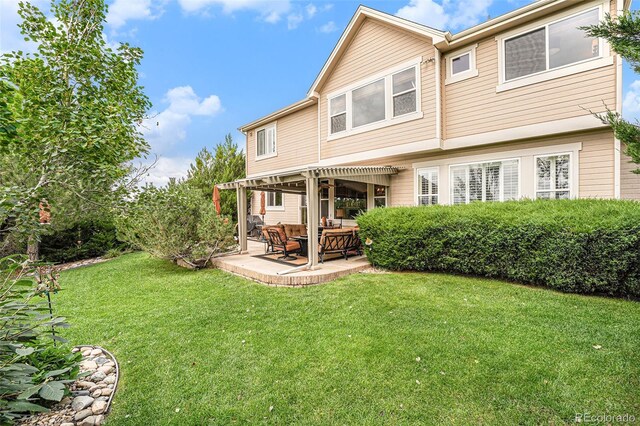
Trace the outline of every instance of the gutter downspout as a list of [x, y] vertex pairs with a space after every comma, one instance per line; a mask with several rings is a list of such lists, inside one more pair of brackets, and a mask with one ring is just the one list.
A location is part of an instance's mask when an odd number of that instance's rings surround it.
[[[614, 136], [614, 199], [621, 199], [621, 162], [622, 148], [620, 140]], [[623, 77], [622, 60], [620, 55], [616, 53], [616, 112], [622, 116]], [[617, 14], [619, 16], [624, 13], [624, 4], [622, 9], [618, 8]]]
[[442, 97], [441, 61], [441, 53], [437, 47], [433, 44], [435, 56], [435, 69], [436, 77], [435, 75], [436, 86], [435, 95], [436, 103], [435, 107], [436, 121], [435, 125], [436, 133], [436, 139], [438, 140], [440, 148], [444, 149], [443, 143], [444, 145], [442, 126], [442, 111], [441, 113], [442, 105], [441, 99]]

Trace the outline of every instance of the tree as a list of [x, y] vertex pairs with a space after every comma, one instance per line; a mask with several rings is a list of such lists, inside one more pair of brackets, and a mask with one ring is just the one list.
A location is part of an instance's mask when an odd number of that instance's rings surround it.
[[[581, 28], [591, 37], [605, 38], [613, 50], [630, 63], [636, 73], [640, 73], [640, 11], [627, 11], [615, 18], [608, 13], [600, 24]], [[615, 136], [626, 146], [626, 152], [636, 164], [640, 163], [640, 124], [637, 120], [635, 124], [627, 121], [618, 113], [608, 109], [605, 114], [595, 114], [604, 123], [609, 125], [613, 129]], [[640, 174], [640, 169], [635, 169], [634, 173]]]
[[38, 240], [43, 231], [38, 219], [38, 207], [44, 199], [55, 213], [54, 220], [97, 208], [117, 199], [124, 179], [130, 171], [129, 162], [149, 151], [138, 126], [151, 104], [138, 83], [137, 67], [142, 57], [141, 49], [122, 44], [115, 50], [107, 46], [103, 37], [103, 30], [107, 9], [104, 0], [61, 0], [51, 4], [52, 19], [48, 19], [42, 11], [27, 2], [20, 2], [21, 31], [25, 38], [37, 44], [37, 53], [11, 52], [0, 57], [0, 153], [3, 168], [0, 177], [0, 241], [4, 242], [9, 233], [25, 235], [33, 242]]
[[[216, 184], [238, 180], [246, 176], [245, 162], [245, 155], [233, 141], [232, 137], [229, 133], [225, 138], [224, 142], [216, 146], [215, 150], [212, 154], [205, 146], [198, 154], [194, 162], [190, 166], [187, 177], [186, 183], [190, 186], [198, 189], [204, 198], [211, 201], [213, 186]], [[235, 191], [221, 191], [221, 201], [222, 215], [233, 217], [234, 222], [237, 221], [236, 194]]]

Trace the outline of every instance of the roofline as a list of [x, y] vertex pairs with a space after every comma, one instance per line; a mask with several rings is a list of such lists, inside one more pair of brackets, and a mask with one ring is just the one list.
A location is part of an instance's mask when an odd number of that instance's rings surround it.
[[443, 50], [448, 50], [460, 44], [464, 44], [480, 38], [486, 37], [488, 34], [499, 31], [501, 27], [513, 21], [525, 18], [531, 14], [536, 13], [559, 6], [563, 6], [567, 3], [579, 3], [574, 0], [538, 0], [531, 3], [479, 24], [449, 36], [446, 43], [439, 43], [437, 47]]
[[[242, 132], [252, 129], [281, 117], [308, 107], [318, 102], [317, 87], [324, 79], [327, 72], [347, 41], [353, 29], [366, 18], [376, 19], [433, 39], [434, 48], [446, 52], [462, 44], [467, 44], [501, 30], [503, 26], [518, 20], [524, 19], [533, 14], [544, 12], [550, 9], [559, 9], [571, 4], [580, 2], [580, 0], [538, 0], [519, 8], [454, 34], [436, 29], [365, 6], [360, 5], [354, 14], [310, 88], [306, 98], [238, 128]], [[623, 10], [629, 10], [633, 0], [623, 0]]]
[[268, 123], [288, 114], [301, 110], [317, 103], [317, 97], [311, 97], [306, 98], [287, 106], [276, 111], [244, 125], [238, 128], [240, 132], [244, 133], [247, 131], [260, 126]]
[[420, 35], [432, 38], [434, 44], [446, 40], [448, 33], [425, 26], [412, 21], [397, 17], [365, 6], [360, 5], [351, 19], [316, 78], [308, 91], [307, 96], [312, 97], [317, 91], [317, 87], [323, 80], [328, 70], [341, 51], [345, 43], [348, 39], [353, 29], [366, 18], [376, 19], [405, 29]]

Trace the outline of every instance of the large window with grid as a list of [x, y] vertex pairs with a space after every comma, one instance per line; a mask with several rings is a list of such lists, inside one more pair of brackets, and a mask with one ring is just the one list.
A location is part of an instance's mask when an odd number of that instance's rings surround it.
[[450, 171], [451, 204], [464, 204], [476, 201], [499, 201], [514, 200], [519, 198], [519, 159], [506, 160], [451, 166]]
[[601, 39], [588, 36], [582, 27], [598, 24], [600, 17], [600, 7], [596, 7], [550, 23], [504, 40], [504, 59], [503, 80], [508, 81], [600, 57], [602, 53]]
[[563, 155], [543, 156], [536, 158], [536, 198], [547, 199], [565, 199], [571, 197], [571, 158], [570, 154], [561, 154]]
[[382, 126], [390, 124], [396, 120], [409, 120], [420, 110], [419, 88], [420, 82], [420, 67], [418, 63], [403, 69], [384, 75], [379, 75], [370, 81], [365, 81], [357, 86], [334, 95], [330, 94], [328, 100], [328, 112], [329, 136], [370, 130], [372, 126]]
[[417, 191], [418, 189], [417, 199], [418, 205], [434, 205], [439, 203], [439, 180], [438, 167], [434, 168], [422, 168], [417, 170]]

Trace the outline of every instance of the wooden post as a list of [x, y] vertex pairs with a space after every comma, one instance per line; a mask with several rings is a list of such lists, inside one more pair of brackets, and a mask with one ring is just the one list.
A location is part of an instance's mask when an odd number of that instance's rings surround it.
[[319, 218], [318, 179], [312, 173], [306, 180], [307, 200], [308, 228], [308, 253], [310, 264], [310, 269], [317, 269], [318, 265], [318, 234]]
[[237, 188], [237, 198], [238, 220], [238, 236], [240, 248], [241, 253], [246, 253], [248, 249], [247, 242], [247, 192], [245, 187], [239, 185]]

